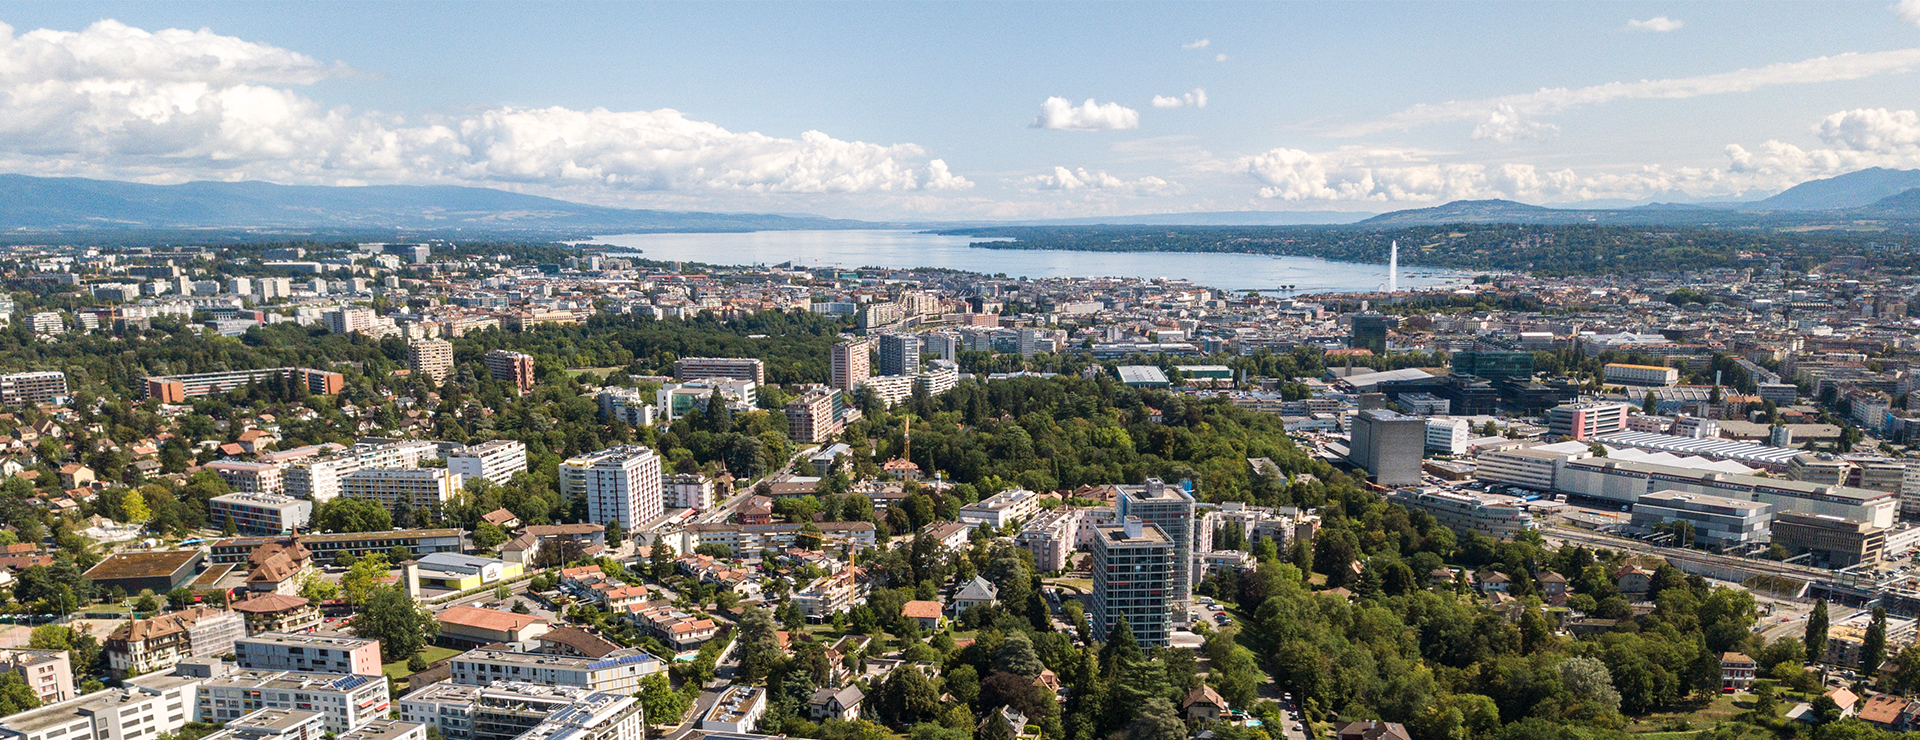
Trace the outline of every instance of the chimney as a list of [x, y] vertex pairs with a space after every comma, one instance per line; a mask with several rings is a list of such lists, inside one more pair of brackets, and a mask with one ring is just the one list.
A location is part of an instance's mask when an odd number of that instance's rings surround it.
[[1143, 521], [1138, 517], [1128, 516], [1123, 522], [1123, 527], [1128, 539], [1140, 539], [1143, 535]]

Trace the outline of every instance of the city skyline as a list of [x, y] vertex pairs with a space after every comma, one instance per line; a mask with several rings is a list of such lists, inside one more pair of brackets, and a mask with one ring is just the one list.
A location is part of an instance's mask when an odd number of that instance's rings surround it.
[[0, 171], [169, 183], [206, 179], [312, 184], [448, 184], [500, 188], [610, 206], [810, 214], [882, 220], [1011, 219], [1208, 211], [1388, 211], [1460, 199], [1503, 198], [1546, 204], [1600, 201], [1757, 199], [1800, 182], [1873, 166], [1920, 167], [1920, 105], [1909, 76], [1920, 60], [1920, 1], [1827, 3], [1100, 5], [492, 5], [395, 4], [360, 6], [197, 4], [22, 4], [5, 6], [0, 44]]

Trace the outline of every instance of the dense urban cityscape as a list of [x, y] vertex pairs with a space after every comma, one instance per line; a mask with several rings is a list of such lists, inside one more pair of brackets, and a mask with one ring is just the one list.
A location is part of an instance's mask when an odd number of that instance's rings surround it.
[[1442, 288], [1325, 295], [1234, 294], [1170, 279], [1027, 279], [945, 271], [697, 265], [562, 245], [358, 242], [171, 248], [15, 247], [6, 256], [4, 527], [0, 574], [13, 593], [0, 734], [31, 740], [141, 736], [500, 740], [562, 736], [960, 740], [967, 737], [1308, 738], [1549, 737], [1571, 721], [1619, 734], [1666, 730], [1698, 718], [1902, 729], [1920, 711], [1916, 573], [1920, 492], [1911, 280], [1840, 259], [1794, 274], [1764, 263], [1740, 269], [1555, 279], [1490, 271]]
[[1920, 0], [1762, 2], [726, 2], [0, 2], [0, 740], [1888, 740], [1920, 731], [1920, 95]]

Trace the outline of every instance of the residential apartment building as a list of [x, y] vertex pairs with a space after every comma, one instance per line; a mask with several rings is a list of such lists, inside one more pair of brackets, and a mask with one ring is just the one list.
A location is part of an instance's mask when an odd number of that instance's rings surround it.
[[1171, 547], [1175, 560], [1169, 567], [1167, 601], [1182, 619], [1186, 613], [1194, 583], [1192, 565], [1197, 522], [1194, 496], [1186, 484], [1168, 485], [1157, 479], [1148, 479], [1144, 486], [1121, 486], [1117, 500], [1117, 515], [1123, 524], [1127, 518], [1135, 518], [1156, 526]]
[[862, 412], [851, 406], [846, 397], [841, 391], [830, 388], [813, 388], [789, 402], [785, 409], [789, 425], [789, 436], [798, 443], [809, 444], [822, 442], [840, 433], [846, 425], [860, 419]]
[[691, 474], [666, 474], [663, 479], [663, 492], [666, 508], [705, 510], [712, 508], [715, 502], [716, 482], [699, 472]]
[[999, 529], [1032, 516], [1041, 510], [1040, 495], [1032, 491], [1017, 488], [997, 493], [981, 501], [959, 508], [957, 520], [971, 527], [984, 525], [993, 529]]
[[99, 691], [0, 718], [0, 738], [16, 740], [147, 740], [178, 731], [195, 718], [194, 700], [200, 682], [196, 679], [157, 674], [129, 679], [123, 686]]
[[305, 368], [283, 367], [252, 370], [225, 371], [184, 375], [147, 377], [143, 385], [143, 399], [156, 399], [164, 403], [180, 403], [189, 398], [232, 391], [279, 376], [291, 384], [302, 384], [309, 393], [320, 395], [335, 395], [344, 388], [344, 376], [339, 373]]
[[1092, 542], [1093, 596], [1088, 614], [1097, 640], [1105, 641], [1123, 618], [1138, 643], [1144, 646], [1159, 646], [1169, 644], [1171, 594], [1177, 588], [1175, 570], [1182, 560], [1174, 544], [1157, 525], [1149, 524], [1136, 517], [1127, 517], [1120, 526], [1098, 528]]
[[854, 604], [865, 598], [868, 592], [866, 574], [859, 568], [850, 567], [833, 574], [817, 578], [805, 588], [793, 593], [791, 600], [806, 618], [816, 623], [830, 620], [834, 614], [850, 610]]
[[1067, 567], [1068, 559], [1074, 550], [1078, 536], [1079, 511], [1065, 506], [1040, 513], [1029, 520], [1015, 539], [1015, 544], [1033, 554], [1035, 570], [1043, 573], [1063, 570]]
[[871, 360], [872, 342], [867, 339], [854, 339], [838, 343], [831, 349], [830, 360], [830, 383], [833, 388], [850, 393], [871, 375]]
[[1549, 409], [1546, 415], [1550, 434], [1577, 440], [1586, 440], [1597, 436], [1626, 430], [1626, 419], [1632, 408], [1628, 403], [1581, 403], [1577, 404], [1565, 404]]
[[403, 504], [411, 508], [427, 508], [438, 518], [442, 506], [453, 497], [456, 490], [453, 474], [446, 468], [390, 468], [378, 467], [355, 470], [340, 480], [340, 496], [369, 499], [392, 511]]
[[594, 693], [578, 687], [541, 685], [526, 682], [500, 681], [486, 686], [473, 686], [454, 683], [434, 683], [413, 691], [398, 700], [401, 720], [435, 728], [448, 740], [513, 740], [537, 727], [547, 717]]
[[64, 372], [52, 371], [0, 374], [0, 405], [16, 407], [23, 407], [47, 403], [58, 403], [69, 397], [68, 381]]
[[209, 524], [219, 527], [231, 526], [238, 533], [256, 535], [273, 535], [306, 528], [311, 519], [313, 502], [273, 493], [236, 492], [215, 497], [207, 501]]
[[372, 308], [348, 306], [325, 312], [322, 316], [323, 323], [329, 332], [336, 334], [364, 333], [372, 331], [376, 323], [376, 314]]
[[712, 378], [724, 378], [748, 381], [758, 385], [765, 383], [765, 362], [759, 359], [749, 358], [686, 357], [676, 360], [673, 371], [675, 379], [683, 381]]
[[564, 461], [559, 467], [560, 487], [563, 496], [582, 496], [587, 500], [589, 522], [601, 524], [617, 521], [631, 531], [638, 525], [662, 514], [665, 508], [660, 457], [656, 452], [643, 446], [628, 445], [610, 448]]
[[237, 493], [280, 494], [284, 492], [284, 477], [282, 468], [278, 463], [264, 462], [251, 462], [236, 460], [214, 460], [204, 467], [216, 473]]
[[641, 390], [630, 388], [607, 388], [596, 394], [596, 401], [605, 420], [610, 421], [617, 419], [633, 427], [641, 427], [650, 426], [655, 422], [658, 409]]
[[297, 497], [309, 498], [318, 503], [323, 503], [339, 496], [341, 481], [348, 475], [363, 468], [416, 468], [422, 460], [437, 453], [435, 443], [424, 440], [394, 440], [375, 442], [363, 442], [342, 453], [303, 460], [288, 465], [283, 469], [285, 493]]
[[19, 674], [26, 686], [45, 704], [67, 701], [76, 697], [75, 685], [69, 653], [61, 650], [0, 649], [0, 671], [9, 671]]
[[517, 440], [498, 439], [466, 447], [462, 450], [447, 455], [447, 469], [465, 480], [482, 479], [498, 485], [509, 483], [513, 475], [526, 471], [528, 466], [525, 444]]
[[391, 698], [384, 678], [365, 675], [264, 670], [242, 670], [209, 678], [199, 687], [197, 702], [199, 722], [225, 723], [264, 708], [308, 710], [320, 713], [326, 730], [337, 735], [350, 732], [387, 715], [391, 707]]
[[236, 612], [208, 607], [191, 607], [184, 610], [128, 622], [111, 633], [102, 647], [110, 668], [116, 675], [145, 674], [171, 667], [186, 658], [216, 656], [230, 651], [235, 641], [245, 636], [244, 617]]
[[919, 335], [907, 334], [887, 334], [879, 337], [879, 376], [913, 376], [920, 372], [921, 341]]
[[1677, 368], [1665, 366], [1657, 366], [1616, 363], [1604, 365], [1603, 371], [1604, 383], [1634, 386], [1666, 387], [1678, 384], [1679, 372]]
[[413, 374], [431, 379], [436, 386], [443, 382], [452, 369], [454, 362], [453, 346], [450, 342], [438, 339], [418, 339], [408, 343], [406, 356], [409, 369]]
[[374, 640], [339, 636], [285, 633], [263, 633], [236, 640], [233, 650], [237, 665], [242, 668], [256, 670], [381, 676], [382, 668], [380, 644]]
[[629, 695], [638, 691], [640, 678], [667, 670], [660, 658], [635, 650], [623, 650], [598, 659], [581, 657], [476, 649], [454, 657], [448, 663], [453, 683], [480, 686], [490, 685], [495, 681], [522, 681], [539, 685], [570, 686]]
[[492, 378], [512, 383], [523, 394], [531, 391], [535, 383], [534, 366], [533, 358], [529, 355], [502, 349], [497, 349], [488, 352], [483, 358]]

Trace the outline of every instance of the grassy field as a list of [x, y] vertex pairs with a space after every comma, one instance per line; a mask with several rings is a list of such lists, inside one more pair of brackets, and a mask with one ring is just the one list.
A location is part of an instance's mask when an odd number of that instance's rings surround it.
[[[1700, 729], [1709, 728], [1744, 711], [1751, 705], [1752, 696], [1740, 695], [1736, 704], [1736, 696], [1723, 694], [1683, 711], [1654, 713], [1631, 723], [1626, 731], [1634, 733], [1650, 733], [1639, 737], [1655, 737], [1664, 736], [1689, 737]], [[1670, 729], [1680, 722], [1686, 722], [1691, 729], [1680, 731]]]
[[610, 373], [623, 370], [623, 367], [614, 366], [610, 367], [602, 367], [592, 368], [588, 367], [576, 368], [567, 368], [566, 372], [575, 377], [585, 374], [593, 374], [603, 378]]
[[[408, 661], [404, 659], [383, 664], [383, 673], [397, 682], [402, 681], [411, 676], [413, 672], [407, 668]], [[460, 654], [460, 650], [436, 646], [427, 646], [420, 655], [429, 664]]]

